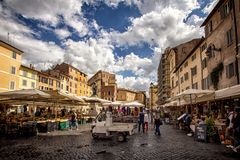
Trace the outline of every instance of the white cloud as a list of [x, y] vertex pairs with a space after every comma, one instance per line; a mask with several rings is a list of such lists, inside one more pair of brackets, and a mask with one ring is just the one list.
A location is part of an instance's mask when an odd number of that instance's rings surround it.
[[189, 25], [183, 22], [184, 19], [187, 15], [183, 12], [174, 8], [169, 7], [164, 9], [161, 11], [153, 11], [146, 14], [138, 18], [133, 19], [131, 25], [126, 32], [121, 33], [117, 32], [113, 32], [109, 35], [114, 42], [118, 45], [137, 45], [141, 43], [146, 42], [150, 44], [154, 44], [154, 43], [158, 45], [158, 47], [165, 48], [168, 46], [173, 46], [185, 41], [193, 38], [200, 37], [199, 31], [199, 27], [193, 26], [194, 25]]
[[199, 26], [203, 23], [204, 19], [205, 18], [202, 18], [197, 15], [193, 15], [189, 17], [187, 21], [187, 24], [197, 26]]
[[70, 36], [72, 34], [66, 29], [55, 29], [54, 31], [57, 36], [61, 39], [64, 39]]
[[26, 18], [29, 18], [42, 21], [43, 22], [47, 25], [56, 26], [63, 20], [65, 23], [72, 27], [78, 32], [80, 36], [85, 36], [88, 32], [88, 27], [86, 21], [83, 17], [81, 9], [82, 5], [82, 0], [49, 0], [45, 1], [39, 0], [27, 0], [23, 1], [9, 0], [4, 0], [4, 4], [14, 12], [20, 14]]
[[146, 77], [125, 77], [125, 78], [121, 75], [116, 75], [116, 76], [118, 87], [127, 88], [138, 90], [148, 91], [150, 85], [151, 79]]
[[209, 14], [216, 5], [217, 4], [219, 0], [210, 0], [210, 3], [208, 4], [207, 5], [203, 10], [204, 13]]
[[[119, 87], [132, 88], [138, 90], [148, 90], [151, 81], [156, 81], [158, 64], [161, 53], [164, 48], [201, 36], [198, 25], [202, 19], [195, 16], [190, 17], [187, 24], [183, 22], [192, 9], [200, 7], [196, 0], [184, 0], [179, 3], [179, 0], [127, 0], [123, 2], [128, 5], [136, 5], [143, 15], [140, 17], [130, 19], [132, 23], [128, 28], [126, 32], [120, 33], [116, 31], [112, 31], [108, 32], [105, 30], [94, 21], [90, 25], [83, 16], [81, 9], [83, 1], [71, 0], [61, 0], [57, 1], [53, 0], [44, 1], [38, 0], [27, 0], [23, 1], [7, 0], [3, 2], [6, 7], [4, 7], [0, 4], [0, 19], [0, 35], [2, 37], [6, 37], [8, 31], [14, 36], [14, 45], [25, 51], [24, 56], [24, 63], [33, 63], [40, 68], [45, 69], [53, 64], [65, 61], [73, 65], [89, 75], [93, 74], [100, 69], [116, 73], [120, 71], [132, 71], [136, 76], [126, 77], [117, 74], [117, 79]], [[34, 38], [33, 34], [39, 35], [24, 24], [20, 22], [11, 14], [12, 12], [21, 13], [24, 17], [37, 20], [44, 22], [39, 25], [42, 29], [54, 31], [57, 36], [63, 39], [75, 33], [71, 33], [65, 28], [53, 30], [60, 22], [68, 25], [75, 29], [76, 33], [83, 37], [87, 34], [91, 34], [90, 26], [100, 32], [98, 38], [92, 38], [76, 42], [70, 39], [61, 42], [66, 48], [62, 48], [51, 42], [45, 42]], [[154, 44], [153, 50], [153, 54], [143, 58], [136, 53], [130, 53], [123, 57], [114, 56], [114, 46], [140, 45], [143, 43]], [[124, 0], [107, 0], [105, 1], [110, 7], [115, 7]], [[94, 4], [97, 1], [87, 1]]]

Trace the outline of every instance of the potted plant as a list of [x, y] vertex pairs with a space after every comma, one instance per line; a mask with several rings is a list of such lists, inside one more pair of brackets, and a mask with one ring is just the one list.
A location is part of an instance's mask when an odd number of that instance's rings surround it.
[[215, 123], [213, 118], [211, 117], [210, 117], [206, 119], [207, 131], [207, 138], [209, 142], [213, 142], [213, 138], [215, 134]]

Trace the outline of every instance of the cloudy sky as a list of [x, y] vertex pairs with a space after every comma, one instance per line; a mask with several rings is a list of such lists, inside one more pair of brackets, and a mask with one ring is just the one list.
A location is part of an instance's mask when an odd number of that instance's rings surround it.
[[213, 7], [217, 0], [45, 0], [0, 0], [0, 39], [7, 41], [9, 36], [10, 43], [24, 51], [23, 60], [24, 64], [33, 64], [39, 69], [46, 69], [51, 66], [58, 63], [65, 62], [69, 63], [91, 76], [100, 69], [111, 72], [116, 73], [119, 86], [139, 90], [148, 90], [149, 84], [157, 81], [157, 68], [163, 50], [169, 46], [172, 47], [178, 44], [192, 39], [201, 37], [204, 31], [199, 27]]

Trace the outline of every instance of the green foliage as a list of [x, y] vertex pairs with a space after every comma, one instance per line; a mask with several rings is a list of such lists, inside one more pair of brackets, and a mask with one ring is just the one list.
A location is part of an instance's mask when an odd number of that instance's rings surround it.
[[207, 131], [207, 135], [208, 137], [212, 137], [215, 133], [215, 123], [213, 118], [211, 117], [210, 117], [206, 119]]
[[219, 77], [223, 70], [224, 66], [222, 62], [218, 64], [212, 71], [210, 75], [211, 76], [211, 80], [213, 84], [215, 89], [217, 89], [217, 88], [219, 81]]

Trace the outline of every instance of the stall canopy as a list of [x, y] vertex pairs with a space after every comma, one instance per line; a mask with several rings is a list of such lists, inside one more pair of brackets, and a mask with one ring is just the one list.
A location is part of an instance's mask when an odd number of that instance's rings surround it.
[[110, 103], [111, 101], [99, 98], [95, 96], [91, 97], [79, 96], [79, 98], [81, 98], [86, 102], [92, 103], [90, 102], [95, 103], [103, 103], [101, 104], [106, 103]]
[[72, 95], [64, 93], [60, 91], [47, 91], [45, 92], [51, 95], [51, 100], [53, 101], [64, 102], [68, 103], [66, 102], [77, 103], [83, 103], [85, 102], [82, 98]]
[[185, 90], [185, 91], [180, 93], [172, 99], [174, 100], [181, 99], [183, 99], [188, 103], [192, 104], [193, 99], [196, 103], [197, 101], [197, 99], [207, 95], [211, 95], [214, 94], [214, 91], [210, 90], [205, 90], [191, 89], [187, 89], [189, 90]]
[[124, 104], [124, 106], [135, 107], [144, 107], [144, 105], [143, 104], [138, 102], [139, 101], [132, 101], [134, 102], [129, 102]]
[[185, 105], [188, 104], [185, 100], [181, 99], [183, 100], [178, 101], [180, 100], [175, 100], [170, 102], [163, 105], [163, 107], [177, 106]]
[[124, 103], [124, 101], [117, 101], [113, 102], [103, 103], [104, 106], [122, 106]]
[[31, 100], [41, 98], [50, 98], [50, 95], [46, 93], [36, 89], [24, 89], [20, 90], [16, 90], [14, 91], [4, 92], [0, 93], [0, 100], [15, 99], [19, 99], [24, 98], [26, 100]]
[[237, 85], [230, 87], [215, 91], [215, 99], [220, 99], [232, 97], [234, 98], [235, 97], [240, 97], [240, 85]]

